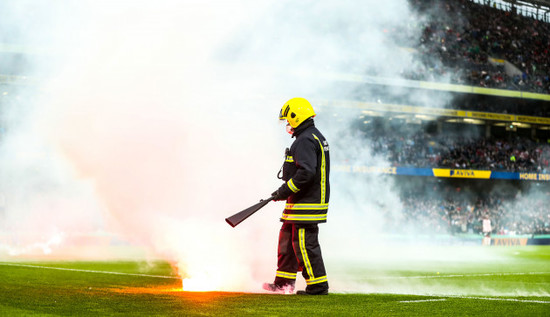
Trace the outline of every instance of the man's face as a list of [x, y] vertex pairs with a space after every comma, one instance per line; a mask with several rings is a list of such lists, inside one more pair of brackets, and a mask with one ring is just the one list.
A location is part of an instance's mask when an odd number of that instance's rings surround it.
[[280, 119], [282, 120], [279, 120], [280, 124], [285, 124], [285, 126], [286, 132], [290, 134], [291, 135], [293, 135], [294, 131], [294, 130], [288, 121], [289, 120], [284, 119]]
[[289, 122], [287, 121], [286, 125], [286, 129], [287, 133], [290, 133], [288, 134], [293, 135], [294, 131], [294, 127], [293, 129]]

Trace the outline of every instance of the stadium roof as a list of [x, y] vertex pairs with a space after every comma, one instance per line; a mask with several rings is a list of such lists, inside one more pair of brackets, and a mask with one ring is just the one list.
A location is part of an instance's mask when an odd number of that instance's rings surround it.
[[503, 0], [503, 1], [516, 5], [516, 4], [521, 5], [529, 5], [537, 8], [537, 7], [543, 10], [544, 11], [549, 11], [550, 9], [550, 0]]
[[[535, 5], [544, 6], [548, 8], [550, 8], [550, 0], [525, 0], [520, 2], [525, 2], [530, 3]], [[513, 2], [517, 2], [519, 1], [510, 1]]]

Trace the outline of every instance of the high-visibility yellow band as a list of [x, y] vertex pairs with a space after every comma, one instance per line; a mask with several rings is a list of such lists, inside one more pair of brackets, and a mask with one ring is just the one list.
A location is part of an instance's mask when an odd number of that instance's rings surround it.
[[307, 250], [305, 244], [305, 230], [304, 228], [300, 228], [299, 230], [298, 228], [299, 240], [299, 246], [303, 260], [305, 269], [307, 274], [310, 279], [314, 278], [312, 267], [307, 254]]
[[286, 156], [285, 162], [293, 163], [294, 161], [293, 157], [291, 156]]
[[310, 218], [325, 217], [328, 215], [326, 214], [291, 214], [283, 213], [283, 215], [296, 217], [299, 218]]
[[306, 280], [306, 284], [309, 285], [321, 283], [326, 282], [328, 282], [327, 276], [324, 276], [315, 278], [307, 279]]
[[276, 271], [276, 277], [278, 277], [290, 279], [296, 279], [297, 273], [286, 272], [282, 271]]
[[290, 210], [321, 210], [328, 209], [329, 204], [320, 204], [312, 203], [310, 204], [287, 204], [285, 205], [285, 209]]
[[295, 184], [294, 184], [292, 179], [290, 179], [287, 183], [287, 184], [291, 190], [295, 193], [299, 191], [300, 189], [295, 186]]
[[283, 220], [304, 221], [326, 221], [327, 219], [327, 214], [289, 214], [283, 213], [282, 217], [280, 218]]
[[321, 203], [325, 203], [326, 199], [326, 166], [325, 149], [319, 138], [314, 134], [312, 134], [313, 136], [319, 143], [321, 151], [321, 169], [320, 167], [321, 175]]

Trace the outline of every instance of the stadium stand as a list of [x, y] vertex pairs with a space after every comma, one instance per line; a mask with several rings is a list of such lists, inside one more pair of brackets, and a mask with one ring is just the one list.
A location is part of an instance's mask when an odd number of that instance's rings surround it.
[[[399, 189], [402, 208], [400, 217], [394, 217], [391, 210], [387, 211], [386, 231], [393, 232], [433, 234], [474, 235], [481, 237], [486, 234], [504, 237], [550, 235], [550, 213], [547, 207], [550, 203], [550, 78], [550, 31], [548, 2], [530, 1], [535, 11], [513, 6], [512, 2], [459, 0], [410, 0], [411, 6], [426, 18], [409, 23], [414, 34], [420, 28], [420, 38], [409, 41], [416, 56], [414, 67], [402, 75], [410, 81], [392, 82], [366, 76], [363, 83], [354, 90], [353, 101], [327, 102], [328, 109], [349, 110], [348, 115], [358, 115], [354, 125], [357, 131], [356, 137], [366, 140], [363, 146], [374, 154], [376, 159], [391, 166], [341, 166], [336, 170], [364, 174], [366, 178], [376, 174], [385, 174], [396, 179], [395, 186]], [[374, 162], [360, 163], [361, 157], [349, 157], [344, 161], [359, 164], [378, 164]], [[489, 229], [483, 227], [483, 222], [491, 224]]]

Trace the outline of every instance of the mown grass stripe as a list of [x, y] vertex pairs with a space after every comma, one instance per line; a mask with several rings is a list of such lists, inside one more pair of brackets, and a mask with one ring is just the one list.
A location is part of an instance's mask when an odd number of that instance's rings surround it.
[[146, 277], [159, 278], [172, 279], [176, 279], [181, 280], [181, 277], [175, 276], [151, 275], [147, 274], [131, 273], [116, 272], [106, 271], [91, 270], [79, 269], [64, 268], [56, 267], [43, 266], [24, 264], [14, 263], [0, 262], [0, 265], [9, 266], [22, 267], [33, 268], [48, 269], [79, 272], [92, 273], [110, 274], [115, 275], [135, 276]]
[[366, 278], [364, 279], [371, 280], [398, 279], [422, 279], [445, 278], [453, 278], [472, 277], [495, 276], [503, 276], [526, 275], [545, 275], [550, 274], [550, 272], [511, 272], [509, 273], [485, 273], [463, 274], [436, 275], [406, 276], [392, 276], [378, 277]]
[[401, 303], [414, 303], [431, 302], [442, 301], [446, 301], [446, 299], [442, 298], [438, 299], [434, 299], [416, 300], [412, 300], [398, 301]]

